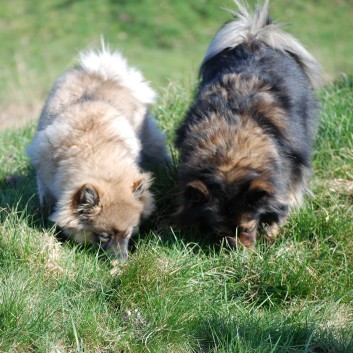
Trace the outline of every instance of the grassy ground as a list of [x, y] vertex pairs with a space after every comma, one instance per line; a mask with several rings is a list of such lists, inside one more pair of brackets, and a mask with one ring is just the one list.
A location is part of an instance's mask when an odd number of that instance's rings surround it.
[[[270, 248], [260, 241], [255, 251], [230, 251], [197, 238], [192, 234], [168, 227], [160, 232], [152, 231], [170, 209], [171, 193], [174, 184], [173, 171], [156, 179], [155, 187], [160, 207], [156, 216], [143, 228], [133, 244], [129, 261], [117, 270], [97, 249], [57, 241], [54, 230], [39, 211], [33, 172], [24, 151], [35, 133], [35, 121], [18, 130], [8, 128], [0, 133], [0, 352], [26, 353], [31, 352], [132, 352], [181, 353], [185, 352], [220, 353], [281, 353], [285, 352], [336, 353], [353, 353], [353, 142], [353, 78], [347, 74], [318, 93], [322, 106], [322, 119], [315, 147], [312, 184], [313, 196], [308, 197], [305, 206], [291, 217], [282, 230], [282, 236]], [[0, 38], [2, 45], [0, 80], [0, 130], [35, 118], [54, 79], [71, 65], [78, 50], [97, 44], [101, 33], [116, 47], [122, 48], [132, 64], [139, 66], [161, 95], [154, 112], [171, 145], [175, 128], [181, 120], [190, 100], [198, 65], [213, 33], [228, 16], [218, 8], [233, 6], [230, 0], [159, 1], [67, 0], [38, 1], [15, 0], [0, 3]], [[341, 72], [353, 73], [353, 33], [351, 29], [352, 7], [349, 0], [288, 1], [272, 0], [272, 16], [284, 23], [322, 62], [329, 80]]]
[[[253, 253], [245, 250], [232, 251], [200, 241], [196, 243], [191, 234], [180, 233], [177, 229], [167, 228], [158, 233], [146, 229], [136, 238], [129, 261], [116, 270], [107, 259], [95, 249], [57, 242], [53, 230], [38, 211], [33, 173], [23, 150], [34, 134], [34, 125], [18, 131], [6, 131], [1, 134], [0, 161], [0, 194], [1, 216], [0, 241], [0, 352], [212, 352], [217, 353], [282, 352], [353, 352], [353, 236], [353, 187], [352, 183], [353, 165], [353, 126], [351, 113], [353, 109], [353, 78], [346, 77], [321, 91], [322, 121], [315, 147], [313, 189], [314, 196], [308, 198], [303, 209], [292, 215], [283, 229], [281, 238], [269, 247], [260, 241]], [[161, 126], [171, 132], [187, 106], [190, 90], [171, 86], [164, 94], [156, 110]], [[173, 185], [172, 173], [156, 181], [162, 210], [171, 200], [166, 196], [168, 187]], [[151, 223], [158, 222], [163, 212], [160, 211]]]

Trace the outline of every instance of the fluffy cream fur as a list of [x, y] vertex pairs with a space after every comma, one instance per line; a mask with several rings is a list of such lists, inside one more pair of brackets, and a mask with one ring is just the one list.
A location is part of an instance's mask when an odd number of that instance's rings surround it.
[[36, 136], [27, 151], [37, 174], [38, 191], [41, 205], [46, 204], [55, 208], [50, 218], [55, 222], [71, 237], [79, 242], [101, 242], [126, 257], [128, 239], [140, 221], [140, 217], [148, 217], [154, 209], [153, 197], [149, 190], [151, 175], [140, 170], [141, 155], [150, 157], [156, 155], [159, 162], [167, 158], [163, 136], [156, 127], [156, 123], [147, 112], [147, 104], [152, 103], [155, 95], [152, 89], [144, 82], [140, 72], [127, 66], [126, 60], [117, 52], [111, 52], [103, 47], [101, 52], [80, 53], [80, 67], [68, 72], [58, 79], [49, 95], [41, 115]]

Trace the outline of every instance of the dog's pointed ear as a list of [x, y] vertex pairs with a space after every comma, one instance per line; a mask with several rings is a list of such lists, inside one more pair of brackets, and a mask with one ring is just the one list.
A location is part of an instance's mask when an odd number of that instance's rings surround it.
[[99, 205], [99, 194], [96, 188], [91, 184], [86, 183], [88, 184], [85, 184], [78, 190], [74, 196], [73, 202], [73, 206], [79, 214], [91, 214], [94, 208]]
[[138, 179], [134, 181], [134, 182], [131, 187], [132, 192], [135, 197], [138, 198], [139, 198], [145, 195], [145, 193], [151, 185], [152, 181], [151, 175], [148, 173], [142, 173]]
[[81, 187], [79, 194], [79, 204], [82, 205], [87, 205], [87, 207], [93, 207], [99, 204], [99, 196], [98, 192], [94, 186], [90, 184], [86, 184]]
[[275, 189], [272, 184], [265, 180], [258, 178], [259, 179], [254, 179], [250, 184], [248, 192], [248, 198], [250, 202], [257, 202], [264, 199], [264, 198], [272, 196], [275, 192]]
[[132, 186], [132, 192], [134, 196], [138, 198], [142, 196], [142, 195], [146, 189], [146, 186], [145, 179], [143, 178], [140, 179], [135, 181]]
[[211, 195], [208, 188], [207, 187], [202, 181], [198, 180], [195, 180], [190, 182], [186, 185], [185, 194], [185, 198], [186, 196], [187, 200], [195, 204], [199, 204], [208, 202], [211, 198]]

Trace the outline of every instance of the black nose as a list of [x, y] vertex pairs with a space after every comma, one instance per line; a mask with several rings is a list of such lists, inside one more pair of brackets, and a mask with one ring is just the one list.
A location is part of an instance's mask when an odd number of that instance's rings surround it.
[[224, 238], [226, 242], [227, 245], [231, 248], [236, 248], [237, 246], [237, 241], [235, 237], [227, 236], [224, 237]]
[[119, 255], [122, 262], [124, 262], [128, 260], [128, 252], [126, 251], [123, 252], [119, 254], [121, 255]]
[[121, 263], [125, 263], [128, 259], [128, 251], [121, 250], [115, 249], [113, 247], [109, 249], [110, 251], [109, 253], [111, 257], [112, 257], [116, 260], [121, 264]]
[[112, 246], [112, 242], [110, 241], [104, 243], [100, 243], [101, 248], [105, 250], [107, 250]]

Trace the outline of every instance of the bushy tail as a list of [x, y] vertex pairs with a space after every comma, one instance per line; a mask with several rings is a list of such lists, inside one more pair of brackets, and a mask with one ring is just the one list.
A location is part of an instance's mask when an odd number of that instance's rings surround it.
[[113, 51], [105, 45], [102, 39], [101, 49], [97, 51], [92, 50], [79, 53], [79, 64], [86, 72], [95, 74], [101, 77], [105, 80], [112, 80], [129, 89], [136, 99], [145, 104], [149, 104], [154, 102], [156, 95], [154, 91], [144, 79], [142, 73], [135, 68], [128, 66], [127, 61], [118, 51]]
[[268, 15], [268, 0], [265, 0], [262, 7], [258, 6], [252, 14], [247, 6], [240, 0], [233, 0], [238, 8], [238, 12], [227, 9], [232, 13], [236, 19], [228, 23], [222, 28], [221, 28], [212, 41], [207, 51], [203, 61], [204, 63], [219, 53], [227, 48], [233, 48], [245, 42], [250, 43], [253, 41], [259, 41], [275, 49], [287, 52], [294, 56], [301, 65], [313, 88], [318, 88], [321, 84], [321, 68], [315, 59], [303, 46], [299, 41], [289, 34], [281, 30], [280, 26], [272, 23]]

